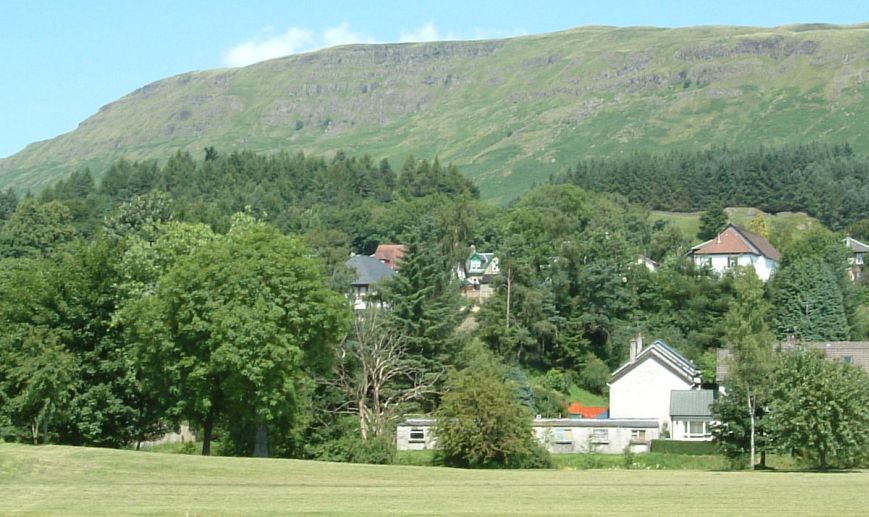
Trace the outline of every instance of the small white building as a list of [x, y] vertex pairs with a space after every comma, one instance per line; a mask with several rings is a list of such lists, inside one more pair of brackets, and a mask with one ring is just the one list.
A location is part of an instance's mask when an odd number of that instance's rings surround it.
[[[613, 454], [622, 453], [628, 446], [632, 452], [640, 453], [649, 452], [651, 440], [659, 438], [659, 428], [657, 420], [641, 419], [550, 419], [538, 418], [533, 421], [533, 430], [539, 442], [551, 453], [580, 453], [595, 452]], [[433, 433], [434, 419], [428, 418], [410, 418], [398, 424], [396, 431], [396, 445], [398, 450], [424, 450], [437, 448], [437, 440]]]
[[630, 341], [630, 359], [613, 373], [609, 385], [610, 419], [643, 419], [656, 420], [659, 424], [661, 433], [669, 432], [673, 425], [671, 417], [671, 393], [675, 391], [699, 389], [701, 381], [700, 370], [689, 360], [661, 340], [657, 340], [644, 349], [642, 334]]
[[852, 281], [860, 281], [863, 277], [863, 271], [865, 263], [865, 258], [869, 253], [869, 245], [848, 236], [843, 241], [846, 247], [850, 250], [851, 254], [848, 259], [849, 265], [849, 276]]
[[670, 407], [671, 429], [671, 438], [675, 440], [708, 441], [712, 439], [711, 428], [714, 421], [711, 409], [715, 394], [713, 390], [702, 389], [698, 390], [675, 390], [671, 392]]
[[689, 253], [697, 266], [709, 267], [714, 271], [721, 274], [738, 266], [748, 266], [753, 268], [760, 279], [767, 281], [778, 268], [781, 260], [781, 255], [777, 249], [771, 245], [766, 238], [756, 233], [743, 229], [732, 224], [728, 224], [715, 238], [693, 247]]

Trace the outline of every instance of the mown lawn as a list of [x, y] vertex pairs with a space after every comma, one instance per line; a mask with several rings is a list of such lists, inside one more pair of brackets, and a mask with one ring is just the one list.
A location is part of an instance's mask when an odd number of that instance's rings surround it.
[[869, 504], [869, 472], [827, 473], [656, 471], [619, 470], [469, 471], [430, 467], [351, 465], [289, 460], [203, 457], [54, 446], [36, 447], [2, 444], [0, 448], [0, 515], [390, 515], [589, 515], [612, 514], [660, 515], [678, 512], [699, 515], [795, 514], [830, 515], [864, 515]]

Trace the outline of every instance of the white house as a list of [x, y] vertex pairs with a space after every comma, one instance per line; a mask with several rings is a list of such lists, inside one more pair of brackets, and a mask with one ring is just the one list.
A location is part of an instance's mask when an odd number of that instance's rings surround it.
[[693, 258], [696, 265], [709, 267], [720, 274], [739, 266], [748, 266], [753, 267], [758, 277], [766, 282], [778, 268], [781, 260], [781, 255], [777, 249], [771, 245], [766, 238], [756, 233], [743, 229], [732, 224], [728, 224], [715, 238], [693, 247], [689, 253]]
[[693, 363], [661, 340], [657, 340], [644, 349], [642, 333], [630, 341], [630, 360], [613, 372], [609, 385], [610, 419], [656, 419], [662, 433], [672, 430], [671, 407], [671, 393], [675, 391], [699, 389], [701, 380], [700, 371]]

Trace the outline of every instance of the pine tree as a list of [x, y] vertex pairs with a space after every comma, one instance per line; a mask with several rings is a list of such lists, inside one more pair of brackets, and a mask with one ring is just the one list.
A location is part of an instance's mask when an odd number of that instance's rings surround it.
[[432, 223], [425, 223], [415, 233], [407, 244], [407, 250], [401, 261], [398, 274], [381, 288], [384, 301], [390, 309], [388, 327], [402, 337], [407, 344], [408, 352], [433, 369], [448, 357], [453, 334], [462, 316], [459, 305], [458, 282], [453, 273], [455, 266], [440, 252]]
[[702, 213], [700, 218], [701, 224], [697, 234], [698, 238], [704, 241], [714, 238], [728, 223], [728, 217], [721, 204], [713, 203], [706, 211]]
[[773, 321], [776, 334], [781, 338], [794, 333], [805, 341], [844, 340], [848, 338], [849, 330], [842, 293], [835, 275], [828, 265], [818, 259], [801, 259], [782, 269], [776, 274], [774, 282], [774, 304], [776, 309]]

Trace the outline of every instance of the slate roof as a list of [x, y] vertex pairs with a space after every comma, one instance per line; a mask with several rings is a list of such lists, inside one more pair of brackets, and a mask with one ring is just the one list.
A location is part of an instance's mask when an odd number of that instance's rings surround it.
[[[610, 419], [571, 419], [541, 418], [539, 419], [534, 419], [532, 423], [533, 427], [560, 427], [567, 428], [571, 427], [588, 428], [613, 428], [650, 429], [657, 428], [659, 424], [657, 419], [632, 419], [628, 418]], [[435, 425], [436, 421], [432, 418], [409, 418], [398, 424], [398, 427], [429, 427]]]
[[765, 237], [732, 224], [729, 224], [714, 238], [691, 248], [691, 254], [698, 255], [751, 253], [766, 257], [777, 262], [781, 261], [781, 254]]
[[848, 236], [844, 240], [845, 245], [849, 248], [856, 253], [869, 253], [869, 245]]
[[394, 270], [391, 269], [381, 261], [375, 258], [363, 255], [355, 255], [345, 262], [345, 266], [353, 269], [357, 272], [357, 277], [351, 284], [355, 286], [365, 286], [375, 284], [396, 274]]
[[[828, 359], [833, 360], [846, 361], [861, 367], [869, 374], [869, 341], [859, 341], [827, 342], [816, 342], [793, 343], [785, 342], [778, 346], [777, 350], [786, 351], [801, 348], [822, 350]], [[716, 382], [723, 383], [729, 375], [729, 362], [731, 354], [729, 349], [722, 348], [717, 350]]]
[[639, 353], [633, 362], [629, 361], [624, 364], [614, 371], [611, 377], [610, 383], [613, 383], [633, 369], [644, 361], [655, 358], [676, 374], [686, 380], [686, 382], [693, 383], [700, 375], [700, 370], [695, 364], [662, 340], [657, 339], [650, 345], [643, 348]]
[[714, 400], [714, 390], [672, 390], [670, 398], [670, 415], [675, 419], [676, 417], [691, 418], [712, 418], [711, 405]]

